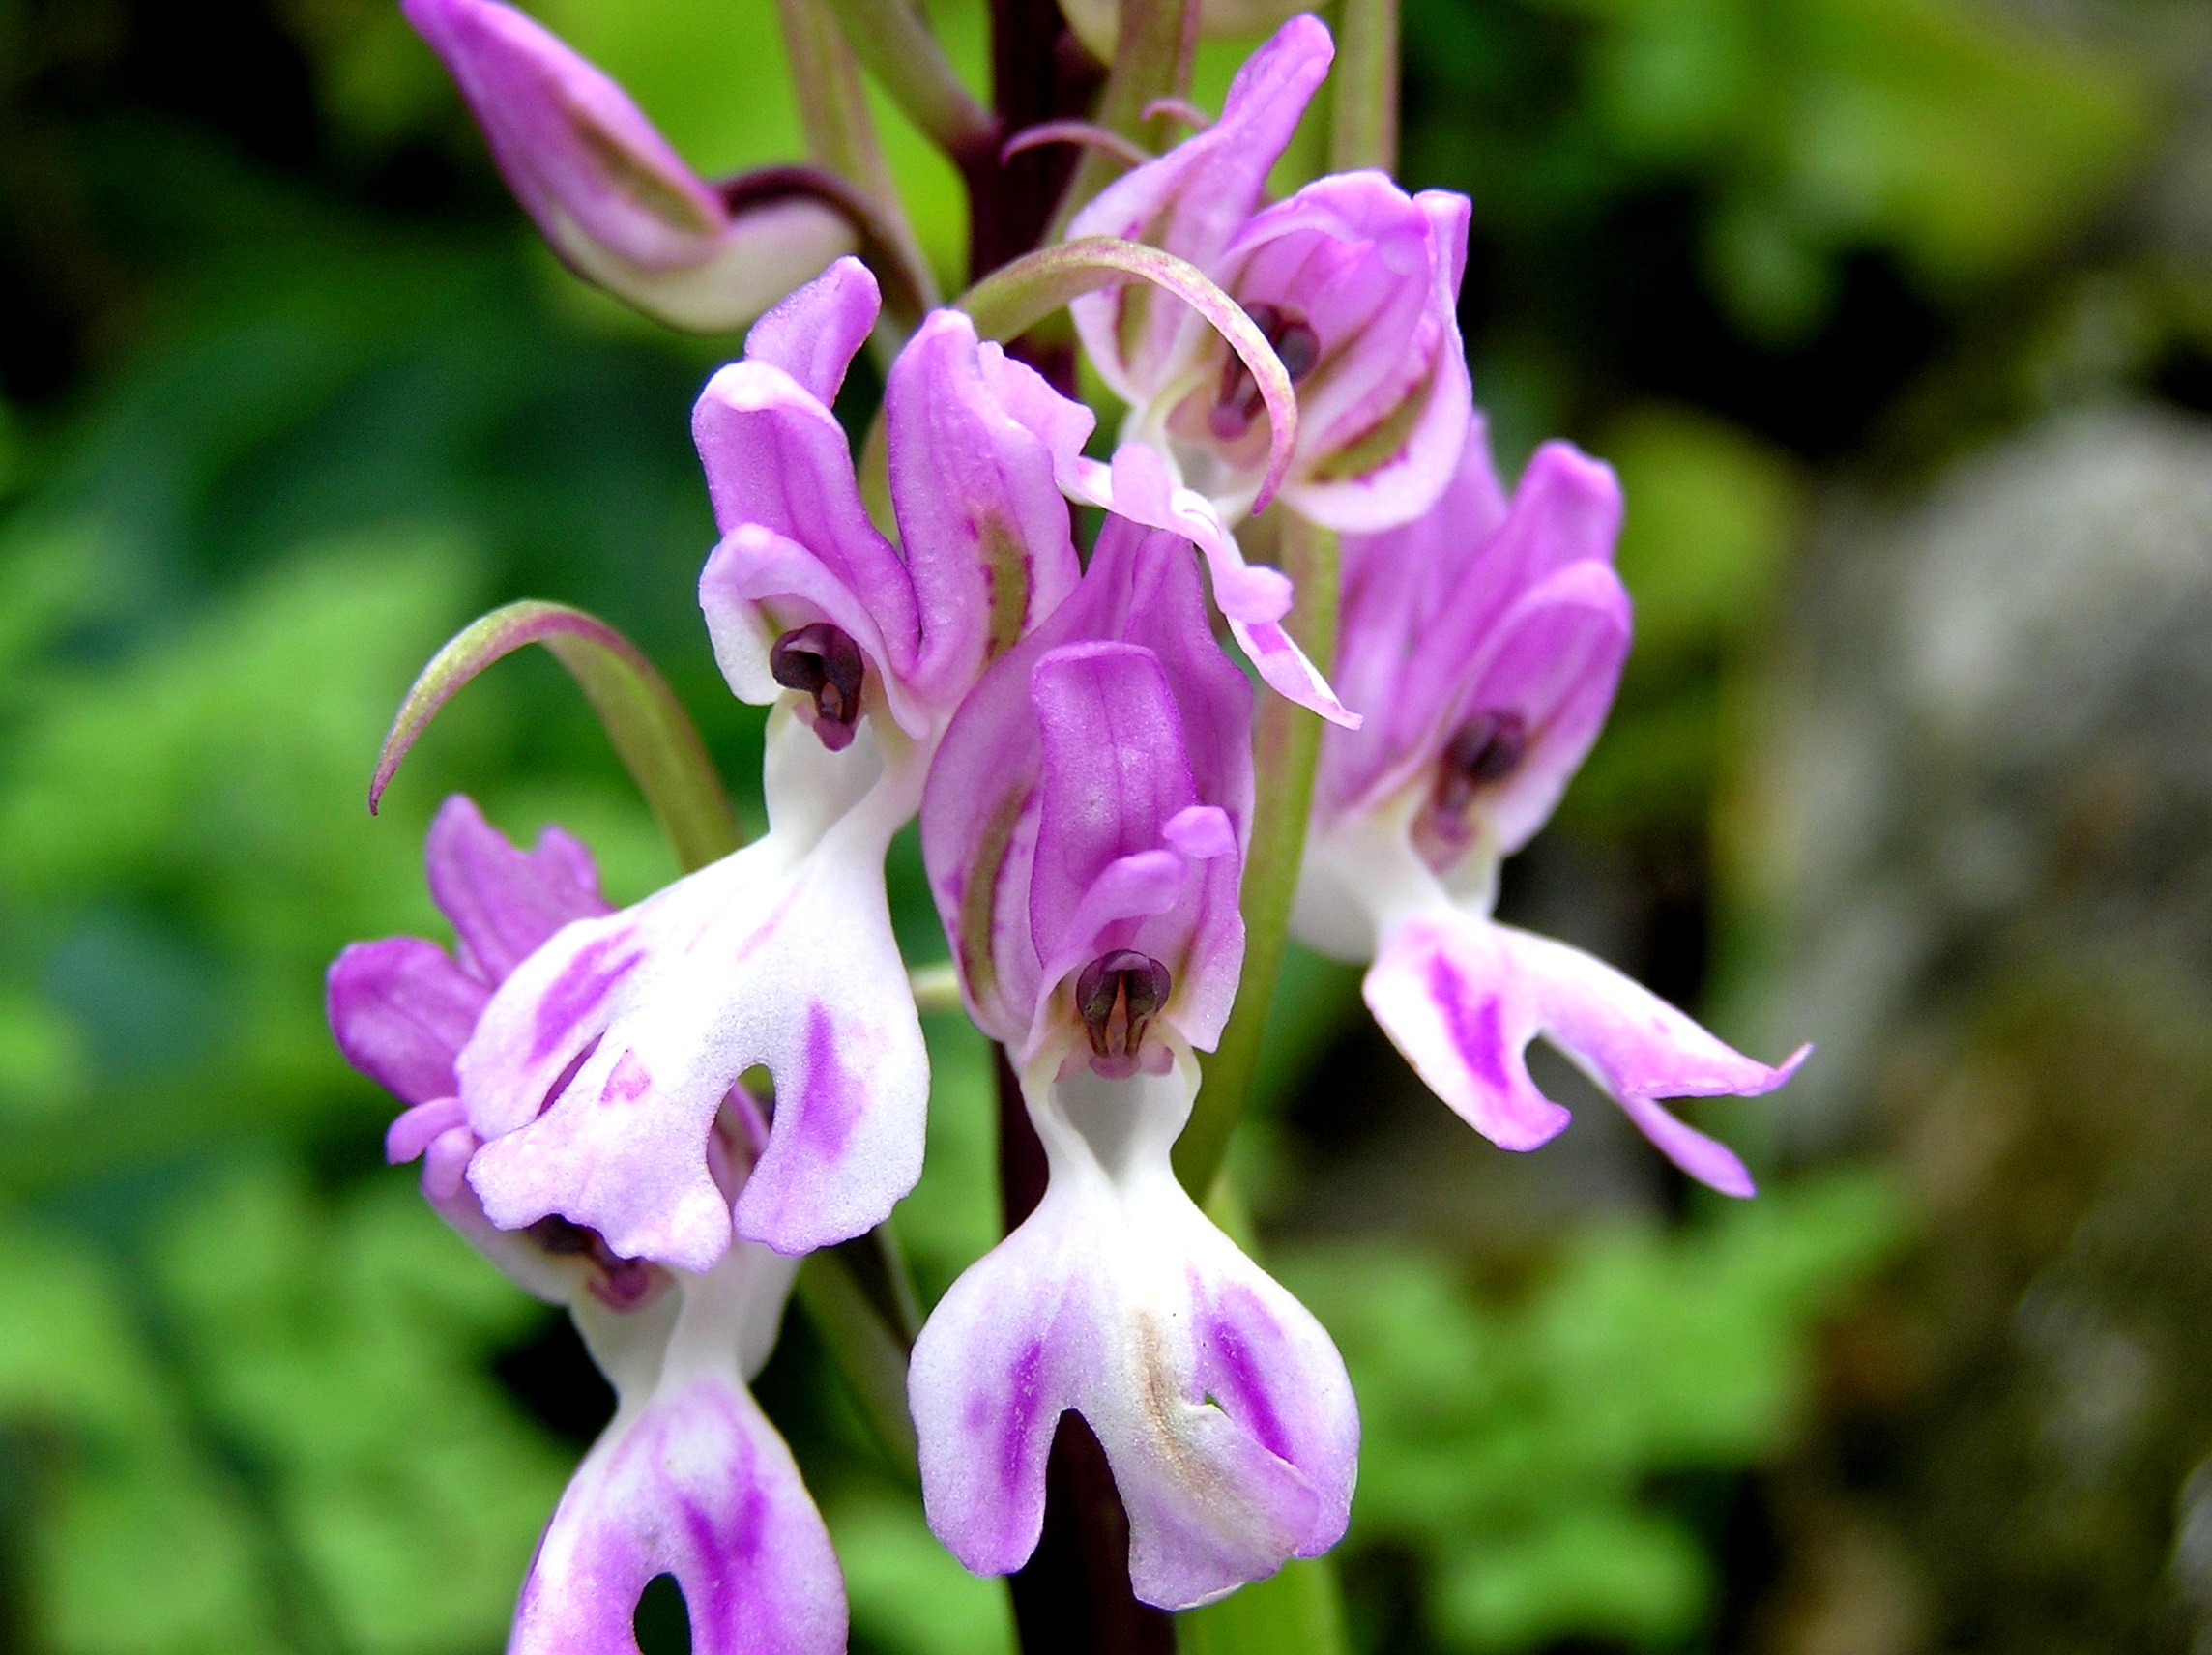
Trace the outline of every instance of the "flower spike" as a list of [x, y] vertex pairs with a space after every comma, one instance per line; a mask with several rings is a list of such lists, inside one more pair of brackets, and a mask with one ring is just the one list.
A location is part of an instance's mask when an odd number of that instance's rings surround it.
[[664, 323], [700, 333], [727, 332], [745, 324], [859, 241], [849, 218], [820, 201], [794, 194], [757, 204], [733, 217], [721, 197], [692, 173], [617, 84], [525, 14], [497, 0], [401, 0], [406, 17], [444, 61], [483, 131], [501, 171], [556, 253], [578, 274]]
[[1561, 443], [1539, 450], [1508, 502], [1494, 474], [1478, 418], [1444, 493], [1425, 517], [1382, 535], [1347, 537], [1338, 673], [1378, 712], [1366, 730], [1324, 735], [1294, 925], [1303, 941], [1340, 957], [1372, 959], [1363, 994], [1380, 1026], [1427, 1083], [1457, 1113], [1503, 1148], [1530, 1149], [1556, 1136], [1569, 1117], [1530, 1081], [1522, 1054], [1538, 1033], [1567, 1052], [1682, 1171], [1732, 1196], [1753, 1194], [1752, 1178], [1732, 1151], [1667, 1113], [1661, 1098], [1768, 1092], [1788, 1081], [1805, 1052], [1773, 1068], [1742, 1056], [1618, 973], [1578, 950], [1492, 920], [1498, 864], [1543, 825], [1600, 729], [1629, 646], [1629, 603], [1610, 562], [1621, 508], [1612, 472]]

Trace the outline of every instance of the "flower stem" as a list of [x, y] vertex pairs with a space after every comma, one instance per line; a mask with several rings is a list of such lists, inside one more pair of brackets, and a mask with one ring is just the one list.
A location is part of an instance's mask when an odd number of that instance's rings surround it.
[[[1115, 59], [1094, 117], [1096, 124], [1139, 145], [1163, 146], [1170, 138], [1174, 117], [1164, 114], [1147, 116], [1147, 110], [1160, 99], [1182, 99], [1188, 94], [1201, 8], [1197, 0], [1121, 0]], [[1073, 213], [1113, 180], [1126, 165], [1104, 154], [1084, 156], [1054, 215], [1053, 237], [1057, 238]]]
[[903, 0], [826, 0], [851, 50], [916, 125], [957, 163], [965, 165], [979, 156], [994, 156], [999, 139], [996, 121], [976, 102], [958, 77], [917, 12]]
[[[1254, 730], [1257, 786], [1253, 827], [1241, 891], [1246, 942], [1242, 977], [1235, 1004], [1216, 1050], [1203, 1061], [1203, 1081], [1189, 1123], [1174, 1147], [1177, 1176], [1196, 1201], [1207, 1201], [1249, 1094], [1262, 1036], [1287, 944], [1291, 908], [1300, 868], [1322, 726], [1319, 716], [1278, 696], [1263, 695]], [[1337, 616], [1339, 550], [1336, 534], [1278, 508], [1282, 566], [1298, 595], [1286, 627], [1313, 660], [1325, 666], [1333, 656]]]
[[1342, 0], [1337, 20], [1337, 53], [1331, 77], [1329, 158], [1332, 171], [1373, 168], [1393, 171], [1397, 161], [1400, 57], [1398, 0]]

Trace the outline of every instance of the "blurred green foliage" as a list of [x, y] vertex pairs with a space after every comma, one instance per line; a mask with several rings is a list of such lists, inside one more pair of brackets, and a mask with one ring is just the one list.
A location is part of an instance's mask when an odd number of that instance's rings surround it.
[[1577, 1632], [1651, 1647], [1675, 1645], [1697, 1630], [1714, 1596], [1715, 1569], [1699, 1530], [1651, 1491], [1666, 1473], [1723, 1472], [1783, 1453], [1809, 1402], [1813, 1329], [1903, 1237], [1902, 1217], [1883, 1179], [1854, 1174], [1768, 1194], [1677, 1234], [1606, 1227], [1576, 1237], [1540, 1279], [1510, 1299], [1470, 1293], [1434, 1253], [1375, 1242], [1279, 1260], [1280, 1273], [1338, 1340], [1362, 1403], [1362, 1461], [1350, 1545], [1409, 1547], [1426, 1563], [1429, 1622], [1445, 1648], [1521, 1651]]

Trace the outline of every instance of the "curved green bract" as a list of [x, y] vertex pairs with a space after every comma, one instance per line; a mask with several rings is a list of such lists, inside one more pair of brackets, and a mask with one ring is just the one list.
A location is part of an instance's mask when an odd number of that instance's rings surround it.
[[1237, 303], [1190, 263], [1157, 248], [1113, 237], [1085, 237], [1024, 255], [986, 276], [957, 302], [984, 336], [1002, 340], [1013, 338], [1080, 296], [1135, 279], [1149, 282], [1190, 304], [1225, 339], [1254, 377], [1270, 421], [1270, 460], [1252, 511], [1264, 510], [1288, 469], [1295, 440], [1297, 410], [1293, 383], [1270, 343]]
[[615, 749], [649, 802], [684, 870], [701, 867], [738, 849], [742, 838], [732, 807], [693, 724], [668, 684], [645, 655], [615, 628], [583, 611], [549, 602], [525, 599], [481, 616], [446, 644], [422, 670], [403, 700], [381, 751], [367, 798], [371, 815], [407, 752], [444, 705], [485, 667], [529, 644], [542, 644], [572, 676], [598, 716]]

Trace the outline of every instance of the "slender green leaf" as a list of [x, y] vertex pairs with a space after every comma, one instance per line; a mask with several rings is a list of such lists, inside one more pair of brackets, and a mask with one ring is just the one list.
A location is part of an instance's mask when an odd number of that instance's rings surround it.
[[741, 838], [733, 809], [693, 725], [670, 687], [640, 651], [613, 627], [579, 609], [528, 599], [488, 613], [462, 630], [432, 658], [405, 696], [384, 744], [368, 794], [371, 814], [408, 751], [441, 708], [486, 666], [532, 643], [541, 644], [570, 672], [598, 714], [614, 746], [661, 824], [683, 867], [701, 867], [736, 850]]

